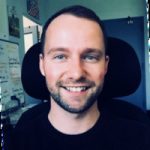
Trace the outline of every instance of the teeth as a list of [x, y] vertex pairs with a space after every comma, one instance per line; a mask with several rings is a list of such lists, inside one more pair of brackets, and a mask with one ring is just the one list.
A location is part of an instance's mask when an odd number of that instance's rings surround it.
[[67, 90], [73, 92], [79, 92], [84, 91], [88, 88], [84, 87], [66, 87]]

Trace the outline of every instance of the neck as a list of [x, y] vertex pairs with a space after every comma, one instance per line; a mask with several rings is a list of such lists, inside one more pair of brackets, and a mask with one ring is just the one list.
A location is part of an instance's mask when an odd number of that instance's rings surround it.
[[74, 114], [66, 111], [59, 106], [52, 100], [51, 101], [51, 107], [50, 111], [48, 115], [48, 118], [50, 122], [53, 126], [55, 128], [59, 131], [65, 134], [79, 134], [83, 133], [87, 131], [93, 127], [97, 121], [100, 115], [100, 113], [97, 106], [97, 102], [94, 103], [86, 112], [77, 114]]

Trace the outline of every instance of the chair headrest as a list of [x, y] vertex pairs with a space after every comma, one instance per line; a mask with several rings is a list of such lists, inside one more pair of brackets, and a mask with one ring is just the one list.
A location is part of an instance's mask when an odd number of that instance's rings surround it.
[[37, 98], [35, 99], [47, 100], [49, 99], [49, 95], [50, 95], [46, 86], [45, 77], [40, 73], [39, 64], [39, 56], [41, 47], [41, 43], [39, 42], [31, 47], [26, 53], [23, 60], [22, 64], [21, 75], [22, 84], [24, 89], [26, 93], [32, 97]]
[[141, 82], [141, 70], [139, 61], [135, 51], [128, 43], [120, 39], [110, 37], [108, 40], [108, 49], [110, 60], [108, 68], [108, 71], [106, 76], [105, 81], [103, 92], [104, 97], [112, 98], [117, 97], [127, 96], [135, 92], [139, 86]]
[[[119, 39], [110, 37], [108, 39], [108, 48], [110, 59], [108, 70], [108, 72], [105, 78], [104, 88], [102, 94], [102, 95], [107, 98], [111, 98], [130, 95], [134, 92], [135, 92], [139, 85], [141, 80], [141, 71], [139, 62], [136, 54], [133, 48], [127, 43]], [[41, 74], [39, 68], [39, 56], [41, 47], [41, 43], [37, 43], [29, 49], [25, 55], [23, 60], [21, 74], [21, 78], [24, 90], [26, 91], [26, 93], [32, 97], [43, 100], [47, 99], [48, 100], [50, 95], [47, 89], [45, 79]]]

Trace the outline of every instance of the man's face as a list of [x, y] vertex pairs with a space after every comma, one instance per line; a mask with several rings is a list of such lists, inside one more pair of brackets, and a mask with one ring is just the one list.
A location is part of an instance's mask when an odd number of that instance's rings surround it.
[[97, 95], [101, 92], [103, 85], [105, 73], [107, 72], [108, 58], [105, 54], [105, 48], [103, 36], [102, 32], [99, 26], [96, 22], [92, 21], [86, 19], [73, 16], [74, 15], [64, 14], [66, 15], [61, 15], [54, 19], [49, 26], [46, 33], [46, 37], [44, 49], [44, 55], [40, 55], [40, 67], [41, 73], [45, 76], [47, 85], [49, 90], [51, 94], [51, 100], [55, 102], [64, 109], [72, 113], [76, 113], [83, 112], [93, 105], [96, 100]]

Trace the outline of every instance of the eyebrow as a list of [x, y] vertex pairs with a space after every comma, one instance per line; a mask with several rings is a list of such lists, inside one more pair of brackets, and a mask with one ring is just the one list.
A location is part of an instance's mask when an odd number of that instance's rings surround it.
[[101, 49], [91, 48], [86, 48], [84, 52], [87, 53], [91, 53], [95, 52], [101, 54], [105, 51]]
[[[103, 55], [104, 51], [104, 50], [93, 48], [85, 48], [85, 51], [84, 49], [83, 54], [88, 53], [98, 53], [99, 55]], [[69, 52], [69, 49], [67, 48], [63, 48], [59, 47], [61, 48], [52, 48], [50, 49], [45, 53], [50, 54], [56, 52]]]
[[56, 52], [66, 52], [70, 51], [66, 48], [60, 48], [62, 47], [58, 48], [52, 48], [48, 50], [47, 54], [50, 54]]

